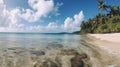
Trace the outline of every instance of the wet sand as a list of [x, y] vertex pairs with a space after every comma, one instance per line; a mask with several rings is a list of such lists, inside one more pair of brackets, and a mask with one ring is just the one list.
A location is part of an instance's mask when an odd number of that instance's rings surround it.
[[[104, 49], [106, 49], [106, 51], [107, 51], [113, 54], [116, 54], [117, 55], [120, 56], [120, 33], [114, 33], [114, 34], [88, 34], [89, 38], [91, 38], [92, 39], [93, 38], [93, 40], [96, 40], [94, 41], [94, 45], [98, 46]], [[95, 39], [94, 39], [95, 38]]]
[[[113, 34], [89, 34], [86, 36], [92, 40], [90, 41], [89, 42], [89, 43], [101, 49], [102, 50], [101, 53], [102, 51], [101, 55], [108, 56], [112, 57], [108, 59], [110, 60], [109, 61], [113, 60], [112, 61], [110, 65], [110, 67], [119, 67], [120, 65], [120, 33], [115, 33]], [[107, 60], [106, 63], [109, 63]], [[106, 54], [103, 53], [106, 52]], [[105, 56], [104, 59], [106, 59]]]

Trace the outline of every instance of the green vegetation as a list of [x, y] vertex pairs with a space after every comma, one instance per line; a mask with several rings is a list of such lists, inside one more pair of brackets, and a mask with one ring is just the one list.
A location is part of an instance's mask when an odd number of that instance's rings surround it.
[[83, 21], [81, 25], [81, 29], [80, 32], [81, 34], [86, 33], [111, 33], [120, 32], [120, 7], [119, 6], [111, 5], [113, 6], [109, 5], [106, 5], [104, 1], [105, 0], [98, 0], [98, 7], [101, 11], [102, 9], [102, 13], [100, 13], [93, 18], [88, 20], [89, 21]]

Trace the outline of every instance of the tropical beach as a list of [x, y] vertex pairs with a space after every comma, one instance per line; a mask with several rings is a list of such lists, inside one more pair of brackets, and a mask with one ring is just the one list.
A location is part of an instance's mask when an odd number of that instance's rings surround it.
[[88, 0], [23, 0], [0, 0], [0, 67], [120, 67], [120, 1], [118, 0], [92, 0], [91, 2]]

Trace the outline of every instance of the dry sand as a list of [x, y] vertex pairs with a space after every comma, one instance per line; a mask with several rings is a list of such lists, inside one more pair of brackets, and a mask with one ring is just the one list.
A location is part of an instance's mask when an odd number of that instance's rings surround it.
[[120, 33], [113, 33], [109, 34], [88, 34], [88, 37], [93, 40], [95, 41], [91, 42], [92, 44], [101, 48], [112, 54], [116, 55], [120, 57]]
[[[110, 34], [89, 34], [87, 35], [90, 39], [89, 43], [103, 50], [100, 50], [101, 54], [102, 56], [103, 54], [103, 59], [102, 57], [103, 62], [110, 64], [109, 65], [104, 67], [120, 67], [120, 33], [112, 33]], [[109, 57], [110, 56], [112, 57]]]
[[119, 43], [120, 45], [120, 33], [113, 33], [109, 34], [87, 34], [91, 36], [92, 36], [101, 40], [104, 40], [116, 43]]

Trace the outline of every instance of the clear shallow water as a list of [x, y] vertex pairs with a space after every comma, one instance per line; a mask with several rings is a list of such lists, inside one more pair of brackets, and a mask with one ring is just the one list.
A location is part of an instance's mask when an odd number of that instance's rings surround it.
[[23, 34], [17, 33], [19, 34], [0, 34], [0, 47], [4, 47], [2, 48], [8, 47], [6, 48], [11, 47], [18, 47], [33, 48], [43, 48], [49, 45], [50, 44], [62, 45], [72, 47], [76, 47], [74, 46], [80, 44], [81, 36], [79, 35], [65, 34], [30, 34], [24, 33], [26, 34], [21, 33]]
[[[81, 37], [80, 35], [64, 34], [0, 34], [0, 67], [41, 67], [42, 64], [42, 67], [46, 67], [44, 63], [46, 63], [47, 62], [52, 64], [57, 63], [54, 65], [58, 65], [58, 67], [70, 67], [71, 63], [70, 65], [70, 59], [73, 57], [68, 55], [73, 54], [71, 55], [75, 54], [73, 53], [78, 51], [74, 50], [74, 46], [76, 49], [80, 43]], [[69, 49], [64, 49], [64, 47], [69, 47]], [[60, 47], [61, 48], [57, 47], [60, 45], [62, 45], [62, 48]], [[51, 67], [57, 67], [55, 66], [48, 66]], [[41, 49], [38, 48], [43, 48]], [[59, 45], [57, 46], [55, 45]], [[63, 59], [64, 58], [66, 59]]]
[[[81, 54], [83, 53], [87, 54], [88, 57], [85, 60], [84, 58], [84, 63], [90, 66], [85, 66], [88, 67], [110, 67], [109, 63], [110, 65], [114, 64], [113, 61], [110, 63], [111, 59], [108, 58], [112, 58], [107, 55], [107, 53], [94, 46], [87, 43], [90, 40], [85, 37], [81, 35], [65, 34], [22, 34], [24, 33], [20, 34], [1, 34], [0, 32], [0, 67], [45, 67], [44, 64], [45, 62], [53, 64], [56, 63], [55, 65], [58, 65], [58, 67], [71, 67], [70, 61], [71, 63], [71, 58], [73, 58], [73, 56], [76, 52]], [[58, 45], [63, 45], [63, 47], [61, 48], [55, 46]], [[46, 50], [46, 47], [53, 47], [51, 48], [47, 48]], [[35, 48], [36, 49], [31, 49], [31, 48]], [[53, 67], [57, 67], [55, 66], [50, 66]], [[104, 58], [106, 59], [104, 62]], [[43, 49], [38, 49], [41, 48]], [[118, 67], [120, 66], [115, 66]], [[67, 50], [66, 48], [67, 46]], [[29, 49], [26, 49], [27, 48]], [[37, 65], [39, 66], [36, 66]]]

